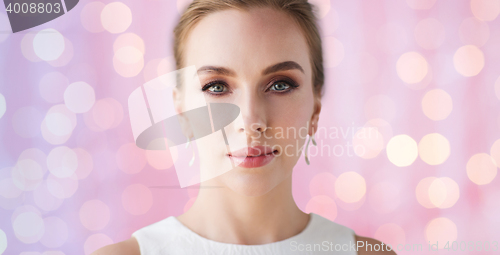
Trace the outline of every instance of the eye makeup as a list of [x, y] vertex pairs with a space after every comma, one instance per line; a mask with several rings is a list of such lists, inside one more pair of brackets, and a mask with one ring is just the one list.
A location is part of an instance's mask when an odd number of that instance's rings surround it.
[[[283, 94], [288, 93], [294, 90], [300, 86], [300, 85], [290, 78], [285, 76], [277, 76], [272, 79], [268, 82], [268, 86], [265, 91], [270, 93], [277, 94]], [[201, 91], [212, 96], [223, 96], [231, 92], [230, 87], [224, 80], [220, 79], [216, 79], [209, 81], [202, 86]], [[282, 90], [278, 89], [271, 89], [276, 85], [281, 83], [287, 86], [287, 88]]]

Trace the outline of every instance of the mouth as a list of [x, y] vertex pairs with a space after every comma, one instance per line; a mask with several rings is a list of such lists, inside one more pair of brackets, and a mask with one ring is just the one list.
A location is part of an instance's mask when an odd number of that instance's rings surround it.
[[277, 148], [273, 150], [270, 146], [255, 146], [253, 147], [247, 147], [239, 150], [233, 151], [227, 154], [226, 154], [235, 166], [246, 168], [254, 168], [261, 167], [271, 162], [272, 160], [278, 152]]

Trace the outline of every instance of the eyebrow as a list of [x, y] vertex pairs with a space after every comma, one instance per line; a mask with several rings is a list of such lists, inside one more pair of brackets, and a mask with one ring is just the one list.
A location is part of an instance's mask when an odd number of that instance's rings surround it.
[[[262, 75], [266, 75], [272, 73], [280, 71], [293, 70], [298, 70], [304, 73], [304, 71], [302, 67], [297, 63], [293, 61], [285, 61], [268, 67], [262, 71]], [[212, 72], [219, 75], [229, 76], [233, 77], [236, 76], [236, 72], [230, 69], [224, 68], [225, 67], [213, 66], [203, 66], [197, 70], [197, 74], [199, 74], [205, 72]]]

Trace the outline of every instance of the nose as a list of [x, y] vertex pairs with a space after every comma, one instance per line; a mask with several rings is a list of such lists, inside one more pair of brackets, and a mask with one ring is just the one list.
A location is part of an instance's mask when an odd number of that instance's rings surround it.
[[237, 122], [235, 127], [237, 132], [241, 133], [245, 132], [249, 137], [259, 136], [263, 133], [268, 129], [267, 122], [266, 105], [265, 100], [255, 92], [249, 91], [244, 91], [239, 97], [236, 104], [239, 106], [240, 110], [241, 117]]

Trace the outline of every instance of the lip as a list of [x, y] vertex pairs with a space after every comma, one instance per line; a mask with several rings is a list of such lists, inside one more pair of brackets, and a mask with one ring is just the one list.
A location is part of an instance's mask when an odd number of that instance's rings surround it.
[[274, 151], [271, 147], [267, 146], [254, 146], [252, 147], [248, 147], [233, 151], [227, 154], [227, 155], [233, 162], [235, 166], [246, 168], [254, 168], [261, 167], [269, 163], [275, 156]]

